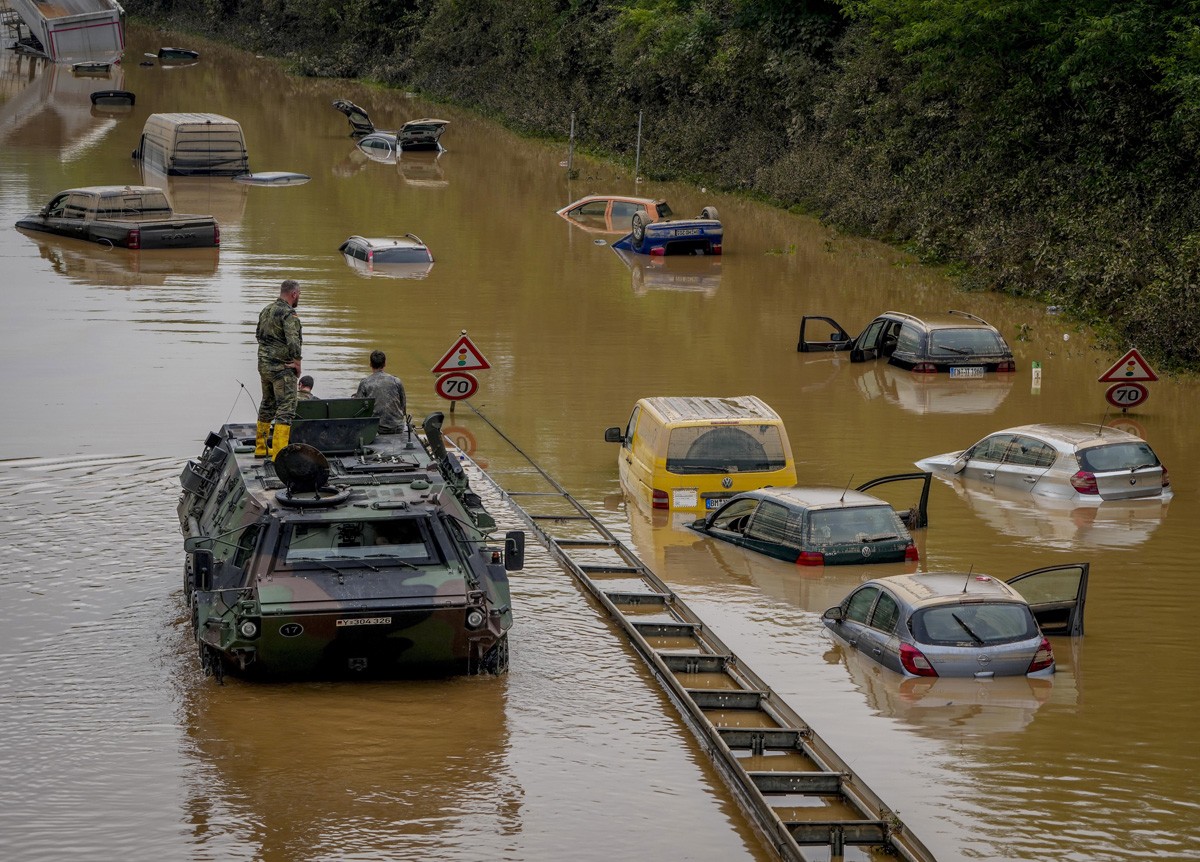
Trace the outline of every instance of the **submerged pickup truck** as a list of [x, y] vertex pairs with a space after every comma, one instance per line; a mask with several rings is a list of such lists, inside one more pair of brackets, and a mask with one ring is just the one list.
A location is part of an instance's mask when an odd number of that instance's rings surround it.
[[163, 189], [149, 186], [98, 186], [71, 189], [60, 192], [42, 209], [19, 220], [16, 227], [132, 249], [184, 248], [206, 248], [220, 246], [219, 226], [212, 215], [175, 214]]

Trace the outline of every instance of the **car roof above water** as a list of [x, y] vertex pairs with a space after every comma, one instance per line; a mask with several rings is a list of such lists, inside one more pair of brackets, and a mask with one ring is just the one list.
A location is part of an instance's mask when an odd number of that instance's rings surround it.
[[1059, 424], [1048, 423], [1044, 424], [1032, 424], [1013, 427], [994, 433], [1030, 434], [1065, 444], [1069, 447], [1079, 448], [1116, 443], [1145, 442], [1142, 438], [1122, 430], [1091, 424]]
[[1026, 602], [1020, 593], [1003, 581], [981, 573], [939, 572], [898, 575], [876, 579], [868, 583], [883, 585], [898, 595], [909, 605], [917, 608], [945, 603], [946, 599], [1007, 601]]
[[780, 421], [779, 415], [768, 405], [757, 397], [748, 395], [724, 397], [696, 396], [668, 396], [644, 398], [640, 401], [668, 423], [693, 422], [699, 424], [715, 422], [760, 421], [775, 423]]
[[885, 501], [857, 490], [831, 487], [798, 487], [780, 488], [771, 487], [752, 492], [747, 495], [777, 501], [786, 505], [803, 507], [810, 509], [825, 509], [848, 508], [867, 506], [888, 506]]

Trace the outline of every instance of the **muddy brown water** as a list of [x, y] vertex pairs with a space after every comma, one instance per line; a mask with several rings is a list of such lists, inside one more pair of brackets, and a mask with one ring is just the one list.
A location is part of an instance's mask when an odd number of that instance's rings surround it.
[[[383, 684], [216, 685], [199, 674], [181, 607], [181, 549], [174, 512], [180, 470], [211, 428], [254, 415], [254, 319], [283, 277], [301, 280], [306, 364], [320, 396], [350, 395], [376, 346], [407, 384], [416, 414], [441, 408], [429, 369], [465, 328], [491, 364], [472, 403], [619, 534], [880, 793], [940, 859], [1200, 859], [1200, 676], [1192, 614], [1200, 475], [1195, 458], [1200, 384], [1164, 379], [1124, 422], [1146, 435], [1169, 467], [1176, 495], [1169, 505], [1060, 511], [934, 483], [920, 566], [1008, 575], [1061, 561], [1092, 562], [1086, 637], [1054, 642], [1060, 671], [1052, 680], [902, 681], [839, 651], [822, 633], [819, 612], [888, 566], [802, 569], [703, 540], [623, 499], [604, 427], [623, 424], [636, 398], [656, 394], [759, 394], [787, 421], [802, 482], [840, 485], [910, 468], [916, 458], [967, 445], [992, 430], [1029, 421], [1099, 421], [1106, 407], [1097, 377], [1118, 357], [1040, 305], [965, 293], [891, 249], [837, 235], [808, 220], [686, 186], [644, 185], [686, 215], [715, 203], [727, 227], [723, 259], [627, 263], [553, 211], [587, 192], [635, 190], [627, 171], [578, 159], [579, 178], [565, 176], [566, 146], [526, 141], [458, 109], [344, 82], [287, 79], [271, 63], [205, 43], [195, 66], [138, 66], [143, 52], [193, 39], [133, 30], [124, 67], [102, 82], [4, 51], [0, 65], [0, 219], [6, 226], [69, 186], [142, 181], [130, 154], [151, 111], [220, 112], [243, 123], [254, 170], [300, 170], [313, 180], [295, 188], [251, 188], [220, 180], [171, 180], [177, 208], [217, 214], [223, 230], [220, 252], [124, 252], [0, 227], [0, 401], [0, 857], [7, 859], [768, 859], [744, 817], [636, 657], [563, 571], [535, 549], [515, 583], [511, 673], [502, 678]], [[897, 370], [795, 353], [800, 314], [826, 312], [854, 331], [878, 311], [967, 309], [997, 324], [1015, 346], [1019, 372], [983, 381], [931, 381]], [[427, 115], [451, 119], [442, 154], [382, 165], [360, 155], [331, 99], [354, 99], [384, 128]], [[336, 252], [348, 235], [419, 234], [437, 257], [425, 278], [367, 277]], [[451, 416], [452, 436], [502, 481], [522, 460], [465, 404]], [[138, 93], [129, 114], [92, 112], [88, 92], [114, 86]]]

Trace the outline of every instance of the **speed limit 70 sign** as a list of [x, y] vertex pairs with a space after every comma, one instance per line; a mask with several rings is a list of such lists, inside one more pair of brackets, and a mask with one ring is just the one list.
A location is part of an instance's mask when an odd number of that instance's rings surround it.
[[469, 398], [475, 394], [478, 389], [478, 380], [470, 373], [458, 371], [444, 374], [438, 378], [435, 384], [435, 390], [439, 396], [448, 400], [455, 401]]
[[1147, 387], [1138, 382], [1124, 382], [1115, 384], [1107, 390], [1105, 395], [1106, 399], [1112, 406], [1124, 409], [1132, 408], [1146, 401], [1149, 393]]

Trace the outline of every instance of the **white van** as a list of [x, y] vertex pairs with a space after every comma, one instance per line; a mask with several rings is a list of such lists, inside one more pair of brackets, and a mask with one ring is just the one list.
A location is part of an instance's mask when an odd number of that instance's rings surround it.
[[138, 147], [132, 154], [134, 159], [142, 161], [144, 166], [170, 176], [234, 176], [249, 173], [248, 156], [240, 124], [234, 120], [217, 114], [205, 113], [157, 113], [149, 116], [146, 121]]

